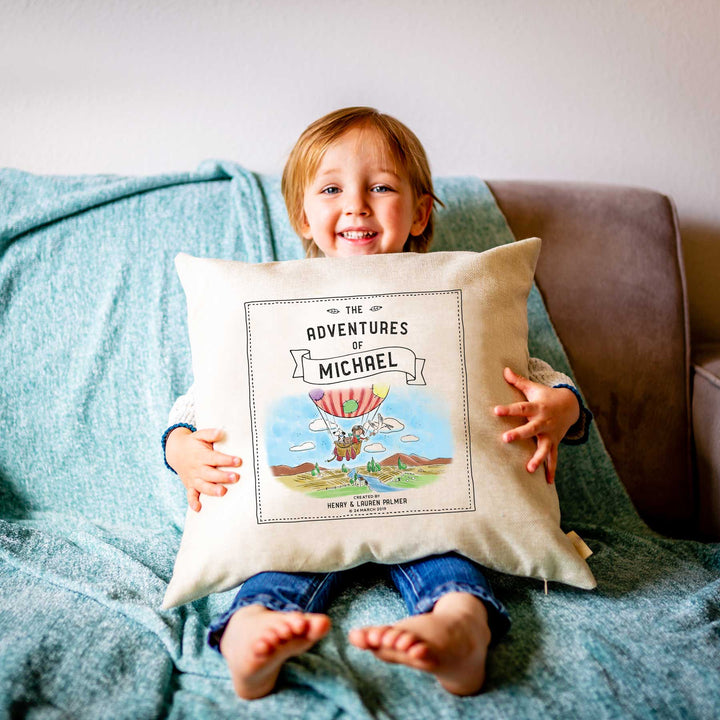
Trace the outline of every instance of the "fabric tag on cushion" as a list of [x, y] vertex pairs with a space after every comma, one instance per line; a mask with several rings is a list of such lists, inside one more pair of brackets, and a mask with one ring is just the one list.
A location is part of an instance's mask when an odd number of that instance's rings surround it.
[[570, 531], [565, 535], [570, 539], [579, 555], [584, 560], [593, 555], [593, 552], [575, 531]]
[[534, 451], [534, 440], [502, 443], [501, 435], [519, 419], [495, 417], [492, 407], [523, 399], [502, 377], [505, 365], [527, 376], [527, 299], [541, 242], [535, 238], [482, 252], [412, 253], [252, 264], [179, 255], [175, 261], [186, 295], [196, 397], [196, 427], [222, 427], [226, 434], [216, 449], [244, 458], [239, 481], [222, 497], [202, 497], [202, 511], [187, 513], [183, 537], [163, 606], [170, 607], [234, 586], [258, 571], [331, 571], [369, 562], [394, 563], [456, 550], [486, 566], [512, 574], [555, 580], [587, 589], [596, 586], [591, 572], [561, 529], [557, 495], [541, 469], [530, 475], [524, 466]]

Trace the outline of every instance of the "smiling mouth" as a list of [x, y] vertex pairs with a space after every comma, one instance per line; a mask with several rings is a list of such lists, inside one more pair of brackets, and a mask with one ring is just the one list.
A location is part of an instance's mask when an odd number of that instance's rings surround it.
[[347, 240], [354, 241], [368, 240], [376, 237], [378, 233], [374, 231], [346, 231], [338, 233], [339, 236]]

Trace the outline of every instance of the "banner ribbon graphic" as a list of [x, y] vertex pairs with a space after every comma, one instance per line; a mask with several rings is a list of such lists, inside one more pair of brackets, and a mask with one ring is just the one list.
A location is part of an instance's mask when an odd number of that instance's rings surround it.
[[324, 385], [364, 378], [387, 372], [400, 372], [406, 375], [406, 385], [426, 385], [423, 373], [425, 359], [417, 357], [413, 351], [404, 347], [386, 347], [330, 358], [311, 358], [309, 349], [290, 350], [295, 363], [293, 378], [301, 378], [307, 383], [314, 385]]

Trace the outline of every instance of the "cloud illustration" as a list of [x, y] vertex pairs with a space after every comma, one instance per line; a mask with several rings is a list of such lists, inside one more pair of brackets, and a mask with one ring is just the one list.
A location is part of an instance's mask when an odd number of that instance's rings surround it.
[[406, 427], [402, 422], [395, 418], [383, 417], [379, 428], [379, 432], [385, 434], [393, 432], [397, 432], [404, 429]]
[[415, 442], [420, 441], [418, 437], [414, 435], [405, 435], [400, 438], [401, 442]]
[[327, 427], [324, 421], [320, 418], [317, 418], [309, 423], [309, 430], [315, 432], [319, 432], [326, 431]]
[[303, 452], [315, 449], [315, 443], [311, 442], [312, 441], [308, 441], [301, 444], [290, 447], [290, 451], [297, 452]]
[[367, 452], [374, 453], [385, 452], [386, 448], [380, 443], [371, 443], [373, 444], [366, 445], [363, 449]]

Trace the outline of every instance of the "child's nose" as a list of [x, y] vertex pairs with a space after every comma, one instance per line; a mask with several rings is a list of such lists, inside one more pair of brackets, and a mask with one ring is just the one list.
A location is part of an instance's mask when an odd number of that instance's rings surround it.
[[354, 215], [367, 216], [370, 211], [369, 205], [362, 193], [355, 193], [346, 195], [346, 200], [345, 215]]

